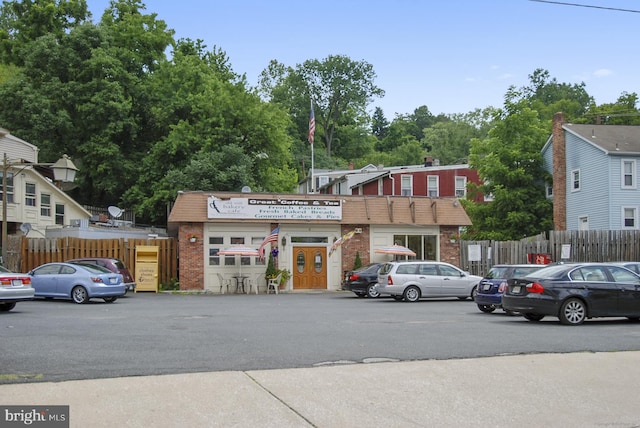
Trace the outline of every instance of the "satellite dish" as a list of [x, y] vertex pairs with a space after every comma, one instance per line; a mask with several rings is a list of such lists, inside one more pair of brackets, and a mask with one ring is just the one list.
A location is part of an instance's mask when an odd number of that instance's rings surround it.
[[33, 226], [29, 223], [23, 223], [20, 225], [20, 229], [24, 235], [26, 235], [31, 231], [32, 227]]
[[112, 217], [117, 218], [121, 217], [124, 211], [120, 208], [116, 206], [110, 206], [109, 205], [108, 210], [109, 213]]
[[250, 187], [245, 185], [245, 186], [242, 187], [241, 192], [244, 193], [251, 193], [251, 191], [252, 191]]

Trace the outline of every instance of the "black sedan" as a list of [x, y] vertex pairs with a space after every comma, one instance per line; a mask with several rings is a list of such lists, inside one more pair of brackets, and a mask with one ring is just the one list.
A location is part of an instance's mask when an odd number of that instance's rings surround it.
[[539, 270], [523, 278], [508, 280], [508, 286], [502, 299], [503, 309], [521, 313], [529, 321], [541, 321], [546, 315], [558, 317], [561, 323], [567, 325], [580, 325], [588, 318], [605, 317], [625, 317], [635, 321], [640, 320], [640, 276], [623, 267], [604, 263], [556, 264]]
[[380, 296], [379, 292], [377, 290], [378, 271], [383, 263], [373, 263], [354, 271], [347, 272], [341, 286], [342, 290], [351, 291], [359, 297], [366, 297], [376, 298]]

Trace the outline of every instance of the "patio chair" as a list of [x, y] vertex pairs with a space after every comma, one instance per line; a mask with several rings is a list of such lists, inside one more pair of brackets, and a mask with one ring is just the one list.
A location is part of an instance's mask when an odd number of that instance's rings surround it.
[[220, 294], [224, 294], [223, 292], [223, 288], [226, 287], [227, 293], [229, 292], [230, 280], [231, 279], [225, 279], [222, 274], [218, 273], [217, 274], [219, 280], [220, 288]]
[[249, 289], [249, 293], [251, 292], [252, 288], [255, 288], [255, 293], [259, 295], [259, 290], [260, 282], [264, 275], [263, 273], [259, 274], [258, 274], [253, 278], [249, 280], [249, 286], [248, 284]]
[[270, 290], [272, 290], [277, 294], [278, 294], [282, 273], [280, 273], [274, 278], [272, 278], [268, 279], [267, 286], [267, 294], [269, 294]]

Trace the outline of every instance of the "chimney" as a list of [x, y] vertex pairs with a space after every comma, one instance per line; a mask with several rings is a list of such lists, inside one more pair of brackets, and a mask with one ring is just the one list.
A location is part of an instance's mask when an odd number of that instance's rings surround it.
[[353, 170], [354, 168], [354, 164], [353, 162], [349, 162], [348, 168], [349, 170]]
[[553, 169], [552, 173], [553, 179], [553, 214], [554, 230], [566, 230], [566, 188], [567, 184], [566, 161], [566, 148], [565, 133], [562, 127], [566, 120], [564, 113], [560, 112], [553, 115], [552, 142]]
[[428, 156], [424, 158], [424, 165], [425, 167], [429, 167], [433, 166], [433, 157], [429, 156]]

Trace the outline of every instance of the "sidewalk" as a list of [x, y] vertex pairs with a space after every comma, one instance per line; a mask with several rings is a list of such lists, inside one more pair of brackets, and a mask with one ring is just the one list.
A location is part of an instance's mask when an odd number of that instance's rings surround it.
[[190, 427], [368, 427], [565, 427], [631, 427], [640, 425], [640, 410], [637, 399], [640, 382], [640, 352], [593, 353], [521, 355], [458, 360], [368, 363], [296, 369], [237, 372], [220, 372], [43, 383], [0, 385], [0, 405], [70, 405], [70, 427]]

